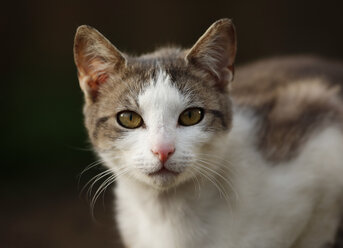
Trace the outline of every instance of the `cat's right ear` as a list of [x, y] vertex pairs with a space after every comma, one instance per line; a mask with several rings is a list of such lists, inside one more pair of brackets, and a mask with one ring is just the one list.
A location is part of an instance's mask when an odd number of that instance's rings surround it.
[[126, 61], [124, 55], [107, 40], [102, 34], [92, 27], [86, 25], [82, 25], [77, 29], [74, 41], [74, 58], [78, 71], [78, 77], [81, 89], [83, 90], [87, 103], [92, 103], [96, 101], [99, 89], [99, 87], [109, 79], [111, 72], [119, 70], [125, 66]]

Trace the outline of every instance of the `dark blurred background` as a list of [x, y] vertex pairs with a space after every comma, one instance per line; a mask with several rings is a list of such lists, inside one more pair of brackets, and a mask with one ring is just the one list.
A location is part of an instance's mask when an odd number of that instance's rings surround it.
[[78, 85], [72, 51], [74, 34], [77, 27], [83, 24], [94, 26], [121, 50], [134, 54], [151, 51], [156, 47], [165, 44], [178, 44], [186, 47], [191, 46], [213, 21], [223, 17], [233, 18], [238, 34], [238, 65], [264, 57], [297, 54], [315, 54], [334, 59], [343, 60], [342, 1], [304, 1], [296, 0], [280, 1], [264, 0], [158, 1], [65, 1], [9, 1], [1, 4], [0, 26], [1, 30], [1, 90], [2, 122], [0, 188], [0, 247], [9, 248], [33, 247], [37, 248], [72, 247], [121, 247], [113, 226], [112, 210], [112, 196], [109, 189], [95, 206], [93, 221], [86, 193], [80, 193], [80, 189], [93, 176], [102, 170], [101, 166], [97, 166], [84, 173], [78, 186], [78, 176], [85, 167], [96, 160], [90, 149], [83, 123], [82, 111], [83, 97]]

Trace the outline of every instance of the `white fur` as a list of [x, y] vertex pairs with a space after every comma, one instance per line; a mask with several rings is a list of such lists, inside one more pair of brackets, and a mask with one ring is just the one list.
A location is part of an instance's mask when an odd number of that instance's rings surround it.
[[[149, 87], [145, 88], [138, 98], [139, 109], [134, 110], [142, 116], [146, 127], [129, 131], [126, 137], [115, 144], [116, 148], [115, 157], [112, 152], [100, 154], [108, 166], [112, 167], [119, 174], [124, 170], [130, 170], [129, 175], [140, 181], [144, 182], [158, 188], [179, 184], [192, 176], [191, 172], [184, 170], [194, 157], [194, 145], [208, 142], [208, 134], [202, 131], [202, 124], [190, 127], [178, 127], [178, 119], [183, 110], [193, 106], [186, 95], [181, 95], [177, 89], [171, 85], [170, 78], [165, 72], [161, 71], [158, 76], [156, 81], [152, 80]], [[178, 172], [183, 172], [179, 177], [158, 177], [152, 178], [147, 174], [157, 171], [161, 166], [159, 159], [154, 154], [151, 150], [155, 146], [162, 143], [172, 144], [175, 148], [175, 152], [164, 166]]]
[[[340, 127], [330, 126], [310, 138], [299, 156], [290, 162], [276, 165], [268, 164], [254, 148], [254, 118], [247, 112], [235, 110], [233, 128], [228, 134], [220, 137], [212, 137], [201, 130], [201, 124], [190, 127], [177, 127], [177, 120], [180, 113], [189, 106], [187, 96], [182, 96], [169, 82], [169, 77], [161, 73], [157, 80], [139, 96], [139, 111], [147, 125], [146, 129], [135, 129], [119, 144], [121, 152], [116, 160], [107, 155], [102, 154], [108, 165], [117, 170], [128, 166], [131, 168], [128, 174], [118, 178], [118, 184], [116, 188], [117, 202], [117, 220], [125, 243], [131, 248], [197, 248], [201, 247], [224, 248], [316, 248], [333, 239], [338, 222], [343, 184], [343, 137]], [[157, 158], [149, 151], [152, 144], [162, 140], [173, 143], [176, 148], [175, 154], [168, 161], [181, 172], [180, 179], [152, 179], [145, 173], [155, 169], [158, 165]], [[206, 154], [211, 153], [214, 165], [220, 161], [221, 170], [214, 166], [212, 169], [218, 172], [208, 179], [199, 174], [196, 176], [188, 170], [199, 152]], [[211, 143], [210, 147], [201, 146], [204, 142]], [[219, 184], [214, 185], [211, 179]]]

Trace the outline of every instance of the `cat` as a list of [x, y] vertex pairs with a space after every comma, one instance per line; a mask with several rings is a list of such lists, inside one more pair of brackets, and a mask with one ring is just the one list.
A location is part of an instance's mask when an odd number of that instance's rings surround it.
[[190, 49], [167, 47], [135, 58], [121, 52], [94, 28], [85, 25], [78, 28], [75, 36], [74, 53], [80, 86], [85, 96], [84, 114], [86, 127], [95, 150], [113, 175], [110, 180], [116, 180], [116, 220], [125, 246], [129, 248], [191, 248], [195, 247], [228, 248], [313, 248], [330, 247], [334, 244], [342, 213], [343, 187], [343, 92], [341, 88], [343, 81], [343, 64], [312, 57], [291, 57], [268, 59], [242, 66], [234, 72], [234, 63], [236, 55], [236, 31], [231, 19], [222, 19], [215, 22]]

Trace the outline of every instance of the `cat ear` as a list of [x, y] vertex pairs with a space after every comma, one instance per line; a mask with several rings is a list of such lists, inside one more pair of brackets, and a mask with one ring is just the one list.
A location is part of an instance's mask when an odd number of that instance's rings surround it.
[[186, 56], [186, 60], [191, 64], [200, 68], [206, 71], [216, 78], [217, 84], [220, 87], [225, 87], [229, 82], [233, 80], [234, 68], [234, 62], [236, 54], [236, 38], [234, 25], [230, 19], [221, 19], [212, 24], [189, 51]]
[[78, 77], [81, 88], [85, 94], [86, 102], [94, 102], [97, 98], [99, 87], [107, 81], [111, 72], [118, 70], [125, 65], [126, 60], [121, 52], [114, 47], [102, 34], [95, 29], [89, 26], [83, 25], [78, 28], [74, 40], [74, 58], [78, 71]]

